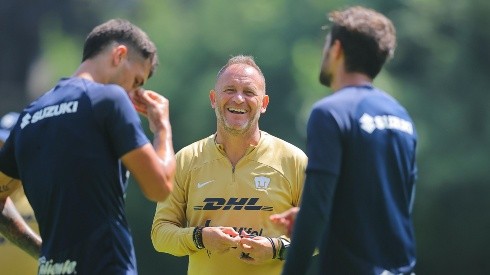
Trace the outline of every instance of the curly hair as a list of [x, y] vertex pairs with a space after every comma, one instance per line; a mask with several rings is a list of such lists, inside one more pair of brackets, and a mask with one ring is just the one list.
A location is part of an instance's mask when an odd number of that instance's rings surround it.
[[105, 48], [113, 43], [123, 44], [136, 51], [139, 55], [145, 59], [150, 59], [152, 65], [149, 77], [153, 74], [158, 64], [157, 48], [145, 32], [130, 22], [124, 19], [112, 19], [102, 24], [97, 26], [90, 32], [85, 41], [83, 52], [82, 62], [95, 56], [102, 52]]
[[380, 71], [385, 62], [393, 57], [396, 46], [396, 33], [395, 28], [391, 21], [383, 15], [371, 9], [358, 6], [354, 6], [344, 10], [334, 11], [329, 14], [329, 20], [333, 23], [331, 29], [331, 43], [336, 40], [340, 41], [344, 51], [345, 55], [346, 70], [350, 72], [362, 72], [374, 79]]

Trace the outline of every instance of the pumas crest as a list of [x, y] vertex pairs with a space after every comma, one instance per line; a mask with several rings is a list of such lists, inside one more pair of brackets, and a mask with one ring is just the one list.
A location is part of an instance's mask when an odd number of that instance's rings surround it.
[[258, 176], [254, 178], [255, 182], [255, 185], [256, 189], [264, 189], [264, 190], [268, 189], [270, 182], [270, 178], [263, 176]]

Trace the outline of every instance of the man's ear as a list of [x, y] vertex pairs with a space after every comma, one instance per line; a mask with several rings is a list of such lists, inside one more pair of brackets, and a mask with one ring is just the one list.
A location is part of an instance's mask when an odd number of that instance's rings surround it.
[[216, 92], [213, 88], [211, 91], [210, 89], [209, 97], [211, 105], [213, 109], [216, 107]]
[[336, 39], [332, 44], [330, 47], [330, 51], [331, 51], [332, 58], [337, 59], [343, 54], [343, 50], [342, 43], [341, 44], [340, 40]]
[[117, 66], [126, 58], [128, 54], [128, 50], [126, 46], [124, 45], [118, 45], [117, 47], [113, 48], [112, 53], [112, 61], [115, 66]]
[[268, 105], [269, 103], [269, 97], [268, 95], [264, 95], [263, 100], [262, 98], [262, 102], [261, 113], [265, 113]]

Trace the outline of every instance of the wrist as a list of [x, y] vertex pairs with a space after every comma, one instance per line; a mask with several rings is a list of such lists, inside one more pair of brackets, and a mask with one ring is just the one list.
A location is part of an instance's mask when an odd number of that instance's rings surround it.
[[167, 121], [163, 121], [157, 125], [154, 124], [153, 127], [150, 127], [150, 130], [153, 134], [155, 139], [156, 138], [163, 139], [163, 140], [167, 139], [172, 138], [172, 128], [170, 123], [167, 119]]
[[279, 239], [268, 237], [266, 237], [269, 241], [271, 243], [272, 253], [272, 259], [276, 259], [277, 258], [277, 254], [278, 250], [277, 251], [278, 246], [275, 241]]
[[287, 256], [287, 252], [289, 248], [291, 242], [286, 239], [282, 238], [278, 238], [279, 243], [280, 247], [278, 253], [277, 259], [281, 260], [281, 261], [285, 260]]
[[196, 227], [195, 226], [193, 233], [193, 241], [197, 249], [203, 249], [205, 248], [203, 242], [202, 231], [204, 227], [200, 226]]

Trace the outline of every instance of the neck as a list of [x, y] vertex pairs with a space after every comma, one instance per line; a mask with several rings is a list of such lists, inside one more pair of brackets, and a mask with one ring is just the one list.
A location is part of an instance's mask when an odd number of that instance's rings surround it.
[[226, 154], [226, 155], [234, 167], [238, 162], [247, 152], [250, 146], [255, 146], [259, 143], [261, 134], [258, 128], [256, 130], [249, 133], [242, 134], [238, 135], [234, 135], [229, 133], [223, 129], [218, 129], [216, 136], [216, 142], [222, 145]]
[[337, 78], [333, 79], [332, 84], [331, 86], [332, 90], [336, 91], [341, 89], [347, 86], [354, 86], [371, 85], [372, 83], [372, 79], [366, 75], [362, 73], [346, 73], [342, 74], [339, 74]]
[[107, 83], [107, 81], [103, 76], [107, 75], [105, 71], [108, 69], [104, 70], [100, 69], [104, 67], [99, 64], [97, 59], [90, 59], [83, 62], [82, 62], [76, 71], [74, 72], [73, 77], [77, 77], [86, 79], [94, 82], [103, 83]]

